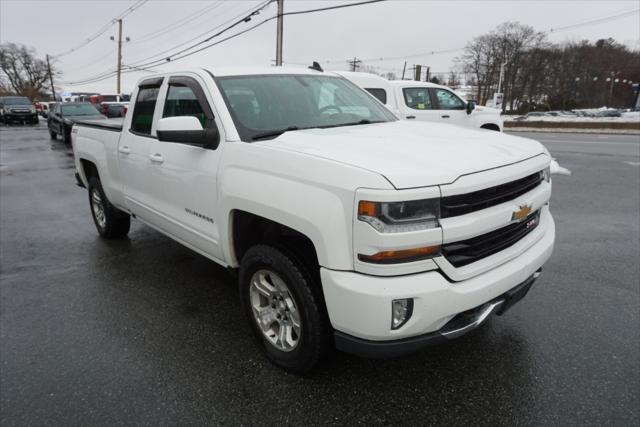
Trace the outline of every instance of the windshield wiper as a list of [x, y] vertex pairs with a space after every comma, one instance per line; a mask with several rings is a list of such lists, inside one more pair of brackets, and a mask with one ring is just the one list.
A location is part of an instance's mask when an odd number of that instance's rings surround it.
[[277, 130], [261, 133], [258, 134], [252, 137], [251, 140], [254, 141], [271, 137], [277, 137], [288, 131], [298, 130], [301, 129], [297, 126], [291, 126], [285, 129]]
[[321, 126], [321, 128], [330, 128], [346, 126], [351, 126], [367, 124], [380, 123], [385, 122], [381, 120], [376, 120], [372, 121], [367, 119], [362, 119], [361, 121], [355, 122], [344, 123], [331, 125]]

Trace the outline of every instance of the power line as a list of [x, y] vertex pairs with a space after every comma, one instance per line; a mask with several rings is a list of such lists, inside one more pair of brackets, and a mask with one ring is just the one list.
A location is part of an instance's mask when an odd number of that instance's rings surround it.
[[84, 47], [89, 44], [107, 31], [116, 23], [118, 19], [121, 19], [127, 16], [140, 7], [145, 4], [149, 0], [139, 0], [128, 8], [123, 11], [116, 17], [99, 29], [97, 32], [90, 36], [78, 45], [68, 50], [53, 56], [55, 58], [59, 58], [65, 56], [78, 50]]
[[187, 24], [195, 20], [204, 16], [208, 13], [216, 9], [224, 4], [223, 2], [217, 2], [198, 10], [191, 14], [175, 22], [167, 27], [146, 34], [136, 38], [131, 44], [138, 44], [153, 39], [182, 27]]
[[[243, 22], [248, 22], [252, 16], [256, 15], [269, 4], [274, 0], [269, 0], [262, 6], [243, 19], [235, 23], [221, 31], [189, 47], [174, 53], [163, 59], [167, 62], [178, 60], [214, 46], [224, 41], [231, 39], [263, 25], [268, 22], [278, 18], [278, 15], [271, 16], [250, 28], [218, 42], [213, 43], [197, 50], [180, 56], [177, 56], [209, 41]], [[378, 3], [387, 0], [368, 0], [358, 2], [327, 7], [297, 11], [282, 13], [281, 16], [292, 15], [306, 14], [357, 6], [374, 3]], [[153, 65], [155, 63], [163, 63], [162, 59], [143, 64], [143, 66]]]
[[583, 22], [555, 28], [551, 28], [543, 32], [546, 33], [553, 33], [581, 27], [586, 26], [594, 24], [598, 24], [615, 20], [628, 16], [639, 13], [640, 9], [631, 10], [606, 17], [599, 18]]
[[[268, 0], [248, 15], [213, 35], [202, 40], [189, 47], [173, 53], [162, 59], [151, 61], [147, 63], [140, 64], [141, 61], [131, 63], [130, 66], [135, 66], [141, 68], [152, 68], [187, 57], [239, 36], [263, 25], [277, 18], [278, 15], [272, 16], [244, 30], [213, 43], [204, 46], [194, 51], [186, 52], [207, 42], [242, 23], [247, 22], [274, 1]], [[387, 0], [368, 0], [358, 2], [313, 9], [289, 12], [283, 13], [281, 16], [306, 14], [357, 6], [381, 2]], [[92, 83], [103, 80], [112, 76], [115, 73], [109, 73], [82, 81], [72, 82], [66, 84], [73, 85]]]

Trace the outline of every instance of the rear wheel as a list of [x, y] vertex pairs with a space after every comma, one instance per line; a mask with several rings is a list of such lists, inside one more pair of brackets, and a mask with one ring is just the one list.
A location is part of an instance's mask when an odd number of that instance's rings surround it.
[[253, 330], [267, 357], [276, 365], [288, 371], [298, 374], [304, 374], [316, 366], [326, 353], [329, 346], [328, 333], [329, 327], [324, 315], [320, 290], [302, 263], [286, 252], [267, 245], [256, 245], [248, 250], [242, 259], [239, 283], [242, 300], [246, 314]]
[[106, 238], [120, 238], [126, 236], [130, 228], [130, 215], [114, 207], [108, 200], [102, 188], [100, 180], [96, 177], [92, 177], [89, 181], [88, 192], [92, 216], [97, 230], [101, 237]]

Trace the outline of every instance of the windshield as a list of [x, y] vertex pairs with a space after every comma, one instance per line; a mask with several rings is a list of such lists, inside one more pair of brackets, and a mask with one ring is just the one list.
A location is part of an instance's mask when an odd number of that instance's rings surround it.
[[30, 100], [28, 98], [24, 97], [18, 97], [14, 98], [5, 98], [2, 102], [6, 105], [19, 105], [30, 106], [31, 104]]
[[284, 131], [311, 128], [321, 128], [394, 121], [396, 117], [369, 94], [352, 83], [340, 77], [307, 75], [258, 75], [246, 76], [217, 77], [216, 80], [242, 140], [249, 141], [267, 136], [275, 138]]
[[71, 105], [62, 105], [61, 107], [63, 115], [70, 116], [93, 116], [100, 115], [97, 109], [91, 104], [73, 104]]

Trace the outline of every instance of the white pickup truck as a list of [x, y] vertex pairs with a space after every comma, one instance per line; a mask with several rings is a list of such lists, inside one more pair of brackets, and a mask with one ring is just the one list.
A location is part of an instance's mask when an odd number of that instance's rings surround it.
[[409, 120], [440, 122], [471, 128], [478, 128], [499, 131], [503, 131], [503, 120], [499, 109], [474, 105], [475, 103], [464, 100], [450, 88], [429, 82], [402, 80], [390, 81], [374, 74], [359, 72], [337, 72], [339, 74], [368, 91], [384, 104], [395, 114], [402, 119]]
[[71, 132], [78, 179], [88, 190], [91, 213], [100, 236], [110, 239], [127, 235], [132, 216], [208, 258], [238, 273], [241, 304], [268, 358], [286, 370], [301, 374], [316, 365], [333, 345], [341, 350], [371, 357], [398, 356], [464, 334], [479, 325], [493, 313], [501, 314], [526, 294], [553, 250], [555, 227], [550, 211], [549, 152], [538, 142], [501, 133], [462, 129], [436, 123], [401, 121], [366, 92], [339, 75], [315, 70], [268, 69], [216, 71], [196, 70], [155, 75], [138, 81], [124, 122], [77, 123]]

